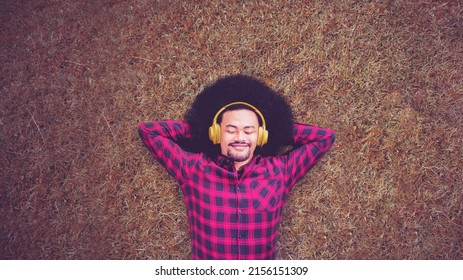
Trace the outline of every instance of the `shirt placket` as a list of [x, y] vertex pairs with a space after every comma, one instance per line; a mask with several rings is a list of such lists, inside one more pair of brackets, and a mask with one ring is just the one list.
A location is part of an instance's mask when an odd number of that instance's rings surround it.
[[242, 243], [248, 244], [242, 241], [247, 238], [246, 231], [248, 228], [248, 226], [245, 219], [243, 219], [243, 215], [246, 215], [251, 201], [249, 197], [250, 191], [245, 183], [244, 184], [242, 178], [246, 178], [247, 173], [253, 168], [254, 162], [252, 161], [249, 165], [244, 167], [243, 174], [241, 177], [238, 172], [235, 172], [235, 187], [237, 202], [237, 215], [238, 219], [237, 232], [238, 258], [242, 260], [244, 259], [248, 259], [249, 252], [242, 252]]
[[248, 196], [250, 191], [242, 179], [242, 178], [246, 178], [247, 173], [251, 170], [254, 165], [254, 162], [252, 162], [247, 166], [243, 167], [242, 176], [232, 165], [228, 166], [226, 164], [230, 162], [224, 162], [222, 167], [232, 172], [233, 176], [229, 177], [230, 179], [230, 184], [233, 188], [234, 193], [236, 201], [236, 227], [235, 225], [236, 232], [236, 236], [232, 237], [236, 240], [237, 250], [237, 259], [248, 259], [249, 257], [246, 253], [242, 251], [242, 247], [243, 239], [248, 237], [244, 234], [248, 226], [242, 216], [247, 213], [247, 207], [249, 207], [250, 200]]
[[246, 199], [242, 193], [246, 191], [244, 185], [240, 184], [239, 175], [238, 177], [238, 172], [236, 172], [235, 187], [236, 196], [237, 200], [237, 234], [238, 258], [241, 259], [245, 259], [245, 255], [244, 257], [242, 250], [241, 252], [241, 245], [243, 236], [242, 235], [243, 229], [246, 225], [243, 225], [243, 220], [242, 216], [245, 209], [243, 207], [243, 199]]

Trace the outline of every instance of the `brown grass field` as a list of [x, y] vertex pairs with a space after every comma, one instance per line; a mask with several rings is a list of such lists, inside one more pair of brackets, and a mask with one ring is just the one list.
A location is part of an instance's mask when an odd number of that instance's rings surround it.
[[240, 73], [258, 77], [283, 94], [293, 108], [296, 121], [332, 128], [337, 132], [337, 141], [325, 158], [293, 189], [284, 213], [278, 246], [278, 259], [463, 259], [463, 1], [319, 1], [195, 1], [101, 0], [97, 1], [51, 0], [1, 0], [0, 5], [0, 217], [0, 259], [188, 259], [190, 255], [188, 224], [181, 193], [176, 183], [150, 155], [139, 139], [136, 126], [143, 121], [182, 118], [198, 93], [208, 84], [225, 75]]

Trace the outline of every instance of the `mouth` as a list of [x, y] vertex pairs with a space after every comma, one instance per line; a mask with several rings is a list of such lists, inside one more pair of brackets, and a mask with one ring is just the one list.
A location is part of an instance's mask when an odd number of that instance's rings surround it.
[[241, 151], [246, 149], [251, 145], [244, 143], [233, 143], [228, 146], [230, 146], [236, 150]]

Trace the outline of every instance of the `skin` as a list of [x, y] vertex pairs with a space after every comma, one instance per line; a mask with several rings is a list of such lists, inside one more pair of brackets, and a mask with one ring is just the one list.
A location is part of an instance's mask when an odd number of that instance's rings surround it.
[[236, 170], [238, 170], [251, 161], [253, 157], [255, 149], [256, 149], [259, 123], [257, 115], [253, 111], [245, 109], [228, 111], [223, 114], [222, 121], [220, 124], [221, 128], [221, 136], [220, 143], [221, 153], [231, 159], [234, 163]]

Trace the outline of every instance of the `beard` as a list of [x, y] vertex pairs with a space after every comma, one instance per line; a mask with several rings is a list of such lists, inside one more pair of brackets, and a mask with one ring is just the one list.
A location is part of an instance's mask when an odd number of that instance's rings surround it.
[[234, 150], [233, 145], [238, 144], [243, 145], [243, 143], [232, 143], [234, 144], [230, 144], [227, 150], [227, 157], [235, 162], [243, 162], [249, 159], [250, 157], [250, 145], [246, 144], [247, 146], [244, 150], [240, 151], [238, 151]]

